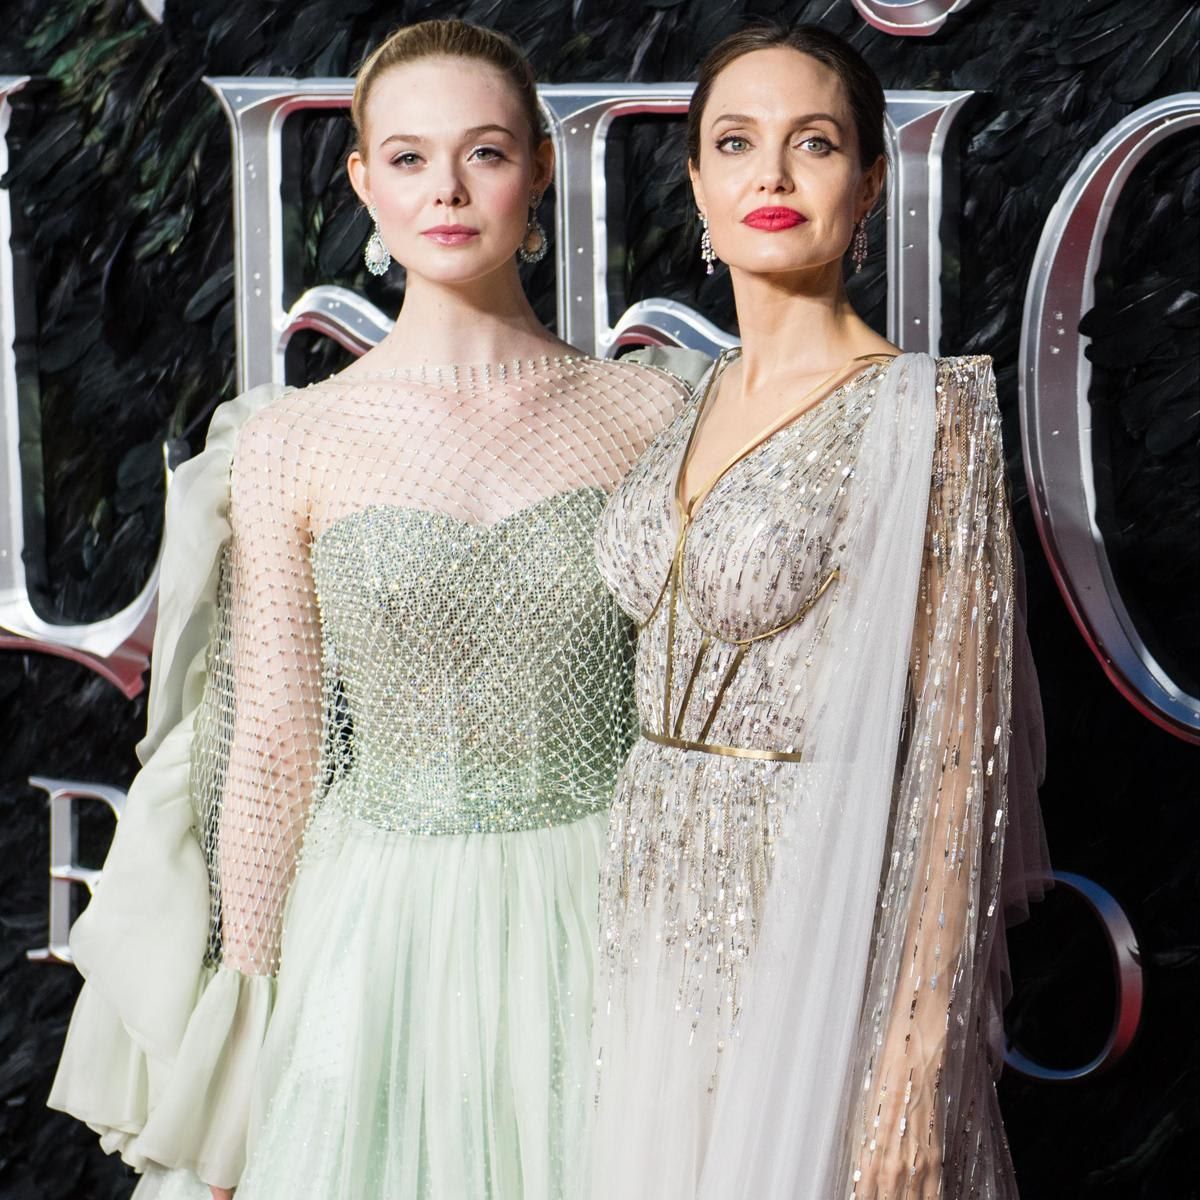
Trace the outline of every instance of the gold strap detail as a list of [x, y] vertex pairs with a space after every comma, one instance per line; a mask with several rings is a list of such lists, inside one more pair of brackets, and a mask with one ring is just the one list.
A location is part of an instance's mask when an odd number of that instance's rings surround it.
[[743, 747], [735, 747], [712, 743], [697, 742], [650, 732], [643, 730], [640, 736], [645, 740], [655, 744], [687, 751], [695, 751], [725, 756], [764, 761], [802, 762], [802, 753], [797, 751], [776, 751]]
[[684, 544], [681, 538], [677, 546], [670, 573], [670, 592], [667, 633], [665, 685], [664, 692], [662, 725], [664, 729], [670, 727], [671, 712], [672, 687], [674, 668], [674, 652], [675, 628], [678, 602], [680, 571], [680, 560]]
[[791, 409], [742, 447], [685, 503], [683, 499], [683, 480], [689, 468], [695, 437], [707, 413], [715, 384], [730, 360], [731, 352], [726, 350], [720, 357], [711, 374], [687, 440], [675, 481], [675, 502], [681, 518], [685, 522], [690, 521], [703, 501], [722, 478], [736, 465], [781, 431], [812, 409], [819, 407], [854, 380], [864, 369], [855, 365], [866, 362], [878, 365], [895, 357], [873, 354], [858, 356], [836, 368], [805, 393]]
[[687, 685], [677, 713], [673, 733], [675, 737], [680, 735], [683, 724], [691, 698], [694, 686], [704, 658], [711, 644], [711, 639], [706, 634], [701, 640]]
[[722, 680], [715, 698], [699, 735], [700, 742], [704, 742], [711, 728], [720, 709], [726, 693], [746, 656], [748, 649], [748, 644], [741, 644], [737, 652], [733, 657]]

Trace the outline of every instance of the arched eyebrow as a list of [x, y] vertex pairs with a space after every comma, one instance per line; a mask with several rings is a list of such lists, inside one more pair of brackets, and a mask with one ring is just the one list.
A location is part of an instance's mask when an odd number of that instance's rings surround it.
[[[463, 140], [470, 140], [487, 133], [500, 133], [516, 140], [516, 135], [506, 127], [496, 124], [487, 124], [466, 129], [463, 134]], [[427, 140], [420, 135], [397, 133], [389, 136], [380, 143], [381, 148], [385, 147], [394, 142], [401, 141], [414, 144], [422, 144]]]
[[[843, 127], [840, 121], [832, 114], [825, 112], [814, 112], [795, 118], [791, 123], [792, 128], [800, 127], [819, 121], [826, 121], [833, 125], [842, 133]], [[756, 118], [745, 114], [726, 113], [720, 115], [713, 120], [712, 127], [725, 123], [741, 125], [754, 125], [758, 123]]]

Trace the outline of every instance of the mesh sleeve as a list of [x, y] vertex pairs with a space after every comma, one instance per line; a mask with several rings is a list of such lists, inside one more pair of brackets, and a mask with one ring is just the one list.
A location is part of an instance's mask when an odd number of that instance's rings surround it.
[[232, 468], [230, 514], [232, 537], [224, 565], [218, 627], [212, 650], [204, 719], [193, 758], [194, 787], [214, 897], [209, 959], [253, 976], [277, 971], [282, 910], [293, 875], [306, 814], [321, 776], [323, 714], [320, 629], [312, 575], [302, 470], [281, 418], [267, 410], [246, 426], [238, 442]]
[[1013, 601], [1012, 553], [995, 387], [989, 359], [951, 359], [939, 364], [937, 431], [920, 591], [914, 629], [907, 742], [898, 785], [893, 840], [881, 891], [880, 922], [893, 928], [877, 944], [894, 947], [893, 960], [875, 962], [871, 987], [874, 1053], [863, 1089], [864, 1107], [855, 1196], [897, 1195], [914, 1178], [919, 1194], [959, 1196], [956, 1163], [976, 1162], [985, 1151], [980, 1140], [988, 1113], [976, 1111], [993, 1081], [980, 1077], [985, 1055], [983, 991], [989, 942], [995, 936], [1006, 811], [1006, 771], [1010, 714]]

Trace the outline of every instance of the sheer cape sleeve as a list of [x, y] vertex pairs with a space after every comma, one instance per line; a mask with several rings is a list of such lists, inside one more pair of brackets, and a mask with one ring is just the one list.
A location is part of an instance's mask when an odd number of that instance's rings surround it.
[[150, 1164], [189, 1168], [207, 1183], [233, 1187], [244, 1167], [245, 1131], [257, 1058], [272, 1010], [279, 918], [318, 753], [320, 706], [314, 607], [305, 573], [307, 557], [297, 510], [294, 466], [275, 435], [268, 407], [278, 390], [266, 385], [217, 408], [203, 452], [177, 469], [170, 488], [146, 736], [137, 749], [143, 766], [133, 783], [94, 897], [71, 931], [72, 954], [86, 981], [75, 1010], [49, 1104], [80, 1118], [100, 1134], [102, 1146], [139, 1170]]
[[[892, 1190], [922, 1157], [942, 1196], [1007, 1195], [1011, 1172], [992, 1079], [1000, 1067], [1005, 912], [1018, 919], [1044, 888], [1049, 869], [1036, 794], [1042, 754], [1036, 684], [1023, 627], [993, 373], [988, 359], [948, 359], [939, 364], [935, 448], [910, 665], [911, 688], [888, 857], [884, 864], [855, 1083], [860, 1101], [849, 1123], [852, 1165], [874, 1165], [883, 1175], [867, 1173], [881, 1193]], [[875, 1196], [873, 1186], [853, 1194]]]

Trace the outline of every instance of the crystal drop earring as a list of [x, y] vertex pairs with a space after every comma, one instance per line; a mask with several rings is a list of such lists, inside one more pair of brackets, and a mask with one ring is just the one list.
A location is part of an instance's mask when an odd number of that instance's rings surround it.
[[868, 252], [868, 239], [866, 227], [866, 217], [864, 216], [856, 226], [852, 242], [851, 255], [855, 273], [861, 272]]
[[521, 263], [533, 265], [544, 259], [548, 249], [548, 236], [537, 215], [537, 210], [541, 197], [535, 194], [531, 198], [529, 216], [525, 233], [517, 252], [518, 259]]
[[716, 257], [712, 245], [707, 216], [703, 213], [699, 213], [702, 226], [702, 232], [700, 242], [700, 255], [706, 266], [706, 274], [711, 276], [714, 272], [714, 264]]
[[371, 205], [368, 209], [369, 214], [373, 223], [373, 230], [366, 244], [364, 251], [364, 261], [367, 269], [373, 276], [383, 276], [391, 265], [391, 256], [382, 238], [375, 206]]

